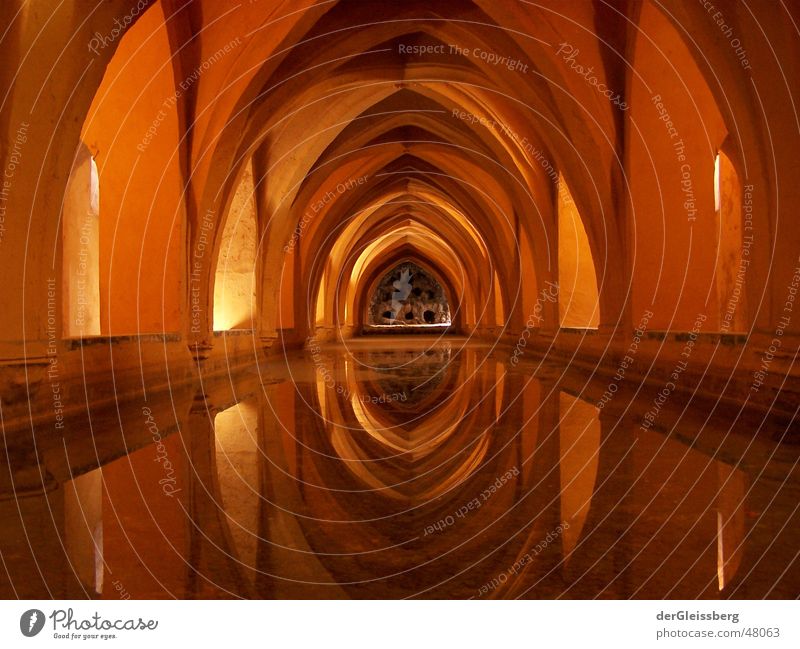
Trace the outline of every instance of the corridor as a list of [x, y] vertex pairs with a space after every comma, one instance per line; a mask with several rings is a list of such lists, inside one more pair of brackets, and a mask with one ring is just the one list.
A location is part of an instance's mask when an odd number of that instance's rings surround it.
[[570, 0], [110, 0], [102, 2], [3, 0], [0, 112], [0, 598], [35, 599], [724, 599], [800, 597], [800, 367], [800, 230], [799, 5], [796, 1]]

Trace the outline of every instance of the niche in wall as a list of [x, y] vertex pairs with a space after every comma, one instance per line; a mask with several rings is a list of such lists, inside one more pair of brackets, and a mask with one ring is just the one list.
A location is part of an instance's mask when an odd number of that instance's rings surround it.
[[368, 323], [372, 325], [387, 325], [394, 326], [447, 325], [451, 323], [450, 307], [443, 287], [431, 274], [413, 262], [403, 262], [382, 277], [371, 296], [368, 317]]
[[594, 262], [588, 237], [584, 225], [565, 179], [560, 175], [557, 201], [558, 219], [558, 254], [559, 284], [558, 288], [560, 321], [561, 327], [594, 329], [598, 328], [600, 312], [599, 305], [599, 294]]
[[715, 159], [714, 177], [715, 217], [718, 235], [718, 244], [715, 275], [717, 297], [720, 308], [720, 331], [725, 332], [743, 332], [747, 330], [748, 322], [745, 283], [749, 260], [744, 254], [743, 241], [742, 187], [736, 170], [730, 158], [721, 149]]
[[73, 162], [62, 207], [62, 258], [64, 297], [64, 315], [63, 330], [66, 337], [76, 337], [101, 335], [100, 314], [100, 255], [99, 178], [97, 166], [87, 147], [80, 143]]

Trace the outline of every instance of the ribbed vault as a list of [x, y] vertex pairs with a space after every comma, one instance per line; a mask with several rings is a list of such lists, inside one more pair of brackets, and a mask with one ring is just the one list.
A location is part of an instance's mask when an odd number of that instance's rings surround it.
[[[738, 327], [772, 330], [786, 279], [769, 275], [769, 257], [790, 257], [795, 231], [778, 232], [777, 206], [795, 204], [793, 183], [777, 185], [774, 160], [797, 146], [771, 138], [762, 114], [794, 105], [766, 82], [758, 88], [710, 26], [704, 47], [683, 26], [705, 21], [702, 7], [644, 2], [497, 3], [486, 0], [372, 2], [254, 2], [232, 7], [209, 0], [161, 0], [132, 15], [128, 30], [96, 51], [96, 65], [82, 77], [43, 51], [19, 72], [35, 76], [40, 65], [73, 92], [57, 117], [30, 127], [28, 151], [43, 150], [42, 177], [66, 180], [82, 139], [97, 161], [101, 185], [99, 264], [101, 335], [164, 331], [185, 333], [189, 347], [213, 347], [214, 290], [224, 229], [243, 178], [252, 171], [257, 246], [252, 327], [264, 341], [302, 342], [314, 334], [341, 337], [354, 333], [362, 270], [372, 270], [370, 253], [388, 254], [405, 244], [462, 291], [460, 330], [489, 337], [521, 334], [543, 291], [559, 282], [558, 180], [563, 177], [586, 241], [580, 266], [595, 276], [598, 302], [599, 329], [631, 331], [646, 308], [654, 306], [657, 329], [689, 330], [699, 310], [710, 311], [710, 328], [722, 329], [725, 295], [715, 278], [718, 250], [732, 250], [714, 217], [713, 161], [723, 148], [734, 174], [761, 188], [753, 197], [754, 228], [766, 234], [754, 245], [746, 287], [748, 310]], [[39, 190], [40, 176], [18, 176], [13, 208], [28, 214], [42, 248], [55, 250], [63, 184], [49, 196]], [[663, 100], [686, 146], [678, 162], [653, 100]], [[23, 299], [37, 333], [46, 330], [46, 299], [31, 294]], [[680, 190], [683, 159], [692, 171], [692, 209], [709, 217], [684, 219], [687, 200]], [[9, 278], [45, 279], [20, 257], [9, 258]], [[547, 303], [537, 330], [552, 334], [559, 329], [558, 309]], [[15, 94], [5, 114], [10, 124], [22, 121], [27, 94]], [[730, 14], [746, 49], [752, 17]], [[26, 14], [15, 38], [35, 33], [36, 16]], [[96, 29], [115, 9], [110, 7], [79, 27]], [[137, 242], [137, 254], [128, 259], [128, 240]], [[759, 14], [759, 25], [772, 25], [773, 16]]]

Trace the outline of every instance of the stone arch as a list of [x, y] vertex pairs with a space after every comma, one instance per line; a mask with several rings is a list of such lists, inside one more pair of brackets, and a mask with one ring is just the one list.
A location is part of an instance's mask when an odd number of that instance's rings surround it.
[[185, 185], [180, 153], [181, 140], [180, 93], [176, 91], [173, 49], [162, 3], [153, 3], [122, 35], [93, 98], [82, 127], [81, 136], [96, 160], [103, 190], [100, 195], [100, 250], [101, 324], [103, 332], [110, 335], [180, 331], [184, 324], [180, 315], [188, 286], [182, 282], [186, 261], [183, 235], [186, 225]]
[[[51, 279], [55, 277], [55, 292], [62, 283], [60, 216], [76, 151], [82, 140], [81, 129], [108, 64], [119, 47], [120, 39], [110, 39], [105, 46], [89, 50], [91, 65], [86, 65], [87, 47], [96, 33], [104, 34], [122, 12], [129, 16], [129, 26], [133, 28], [145, 12], [134, 10], [135, 2], [105, 3], [79, 20], [75, 17], [75, 7], [69, 3], [53, 5], [34, 11], [13, 0], [0, 6], [0, 16], [7, 27], [4, 42], [8, 41], [2, 75], [6, 90], [2, 103], [2, 124], [11, 135], [1, 146], [5, 165], [15, 143], [22, 146], [21, 163], [14, 173], [12, 190], [6, 201], [7, 212], [21, 215], [29, 227], [9, 229], [3, 238], [4, 281], [9, 288], [4, 304], [9, 315], [0, 319], [0, 339], [10, 342], [9, 354], [13, 357], [37, 355], [44, 352], [44, 346], [35, 345], [26, 352], [13, 342], [32, 336], [44, 341], [53, 332], [58, 339], [63, 332], [63, 315], [59, 313], [52, 331], [48, 320], [52, 306], [47, 287]], [[49, 250], [57, 253], [52, 262], [42, 253]], [[42, 286], [44, 290], [24, 290], [24, 286]], [[66, 41], [62, 34], [71, 34]], [[35, 107], [36, 119], [31, 119]]]

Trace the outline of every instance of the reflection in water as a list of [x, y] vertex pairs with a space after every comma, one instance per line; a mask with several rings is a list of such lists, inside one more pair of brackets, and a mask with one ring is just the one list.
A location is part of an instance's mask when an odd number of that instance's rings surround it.
[[563, 392], [559, 396], [560, 404], [559, 440], [560, 444], [560, 485], [562, 518], [569, 523], [562, 535], [562, 545], [566, 563], [577, 544], [586, 521], [595, 487], [598, 468], [601, 433], [598, 409], [594, 406]]
[[[40, 567], [63, 575], [69, 594], [80, 597], [442, 598], [728, 597], [795, 596], [798, 582], [792, 555], [797, 544], [796, 480], [791, 480], [795, 451], [750, 438], [743, 455], [742, 434], [684, 421], [672, 436], [639, 428], [634, 401], [624, 402], [625, 418], [595, 406], [605, 387], [544, 365], [532, 375], [485, 346], [459, 346], [459, 339], [399, 351], [371, 340], [348, 350], [332, 346], [315, 355], [290, 358], [284, 376], [266, 381], [261, 370], [245, 372], [224, 388], [199, 392], [173, 432], [149, 409], [143, 422], [149, 442], [43, 496], [39, 509], [59, 503], [68, 565]], [[682, 435], [709, 442], [688, 445], [679, 440]], [[642, 396], [642, 413], [650, 403]]]
[[[246, 399], [216, 415], [214, 426], [215, 430], [216, 466], [221, 504], [228, 522], [235, 556], [246, 566], [255, 566], [258, 543], [258, 525], [260, 513], [259, 449], [258, 428], [258, 405], [255, 399]], [[255, 578], [255, 573], [251, 571], [248, 576], [252, 582]]]
[[93, 597], [103, 592], [104, 565], [103, 561], [102, 478], [100, 469], [96, 469], [69, 481], [64, 490], [65, 545], [70, 562], [80, 582]]

